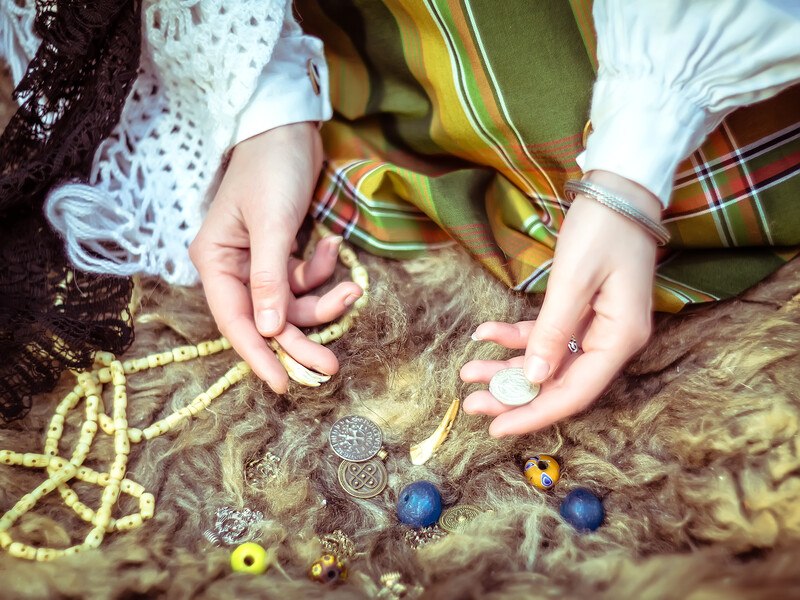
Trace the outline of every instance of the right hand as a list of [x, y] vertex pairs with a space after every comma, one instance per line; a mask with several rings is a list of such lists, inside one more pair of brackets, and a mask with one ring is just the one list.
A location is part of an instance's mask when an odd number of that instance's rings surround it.
[[338, 361], [330, 350], [309, 340], [297, 327], [319, 325], [336, 319], [364, 293], [356, 283], [341, 283], [323, 296], [298, 296], [324, 283], [335, 270], [341, 236], [329, 237], [319, 243], [311, 259], [304, 262], [290, 256], [296, 245], [295, 238], [310, 205], [311, 195], [322, 165], [322, 145], [316, 124], [305, 122], [276, 128], [244, 141], [236, 146], [222, 182], [201, 228], [189, 249], [190, 256], [199, 272], [210, 309], [220, 331], [257, 375], [277, 393], [284, 393], [289, 385], [287, 374], [263, 338], [273, 336], [295, 360], [316, 371], [333, 375], [338, 369]]

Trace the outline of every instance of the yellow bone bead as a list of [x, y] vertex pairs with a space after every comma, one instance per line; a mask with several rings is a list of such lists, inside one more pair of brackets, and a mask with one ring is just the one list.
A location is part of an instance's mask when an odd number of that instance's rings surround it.
[[136, 364], [134, 360], [127, 360], [122, 363], [124, 372], [128, 375], [137, 373], [138, 371]]
[[97, 371], [97, 378], [100, 383], [108, 383], [112, 381], [112, 376], [110, 368], [106, 367]]
[[9, 534], [5, 531], [0, 531], [0, 548], [5, 549], [14, 541]]
[[76, 477], [81, 480], [91, 484], [96, 484], [98, 479], [98, 473], [88, 467], [82, 467], [84, 466], [78, 468], [76, 472]]
[[124, 454], [126, 455], [130, 453], [130, 444], [128, 436], [127, 431], [121, 431], [119, 430], [115, 432], [114, 437], [115, 452], [118, 454]]
[[[60, 470], [64, 468], [69, 464], [64, 458], [60, 457], [52, 457], [49, 462], [48, 468], [51, 472], [54, 471]], [[77, 469], [75, 472], [77, 473]]]
[[181, 408], [176, 414], [180, 416], [183, 419], [189, 419], [194, 415], [191, 411], [188, 407], [189, 406]]
[[[93, 518], [92, 523], [98, 528], [102, 528], [103, 531], [105, 531], [108, 525], [111, 518], [111, 512], [112, 508], [110, 504], [106, 504], [97, 509]], [[106, 491], [109, 489], [107, 487]]]
[[154, 496], [150, 493], [145, 492], [141, 495], [139, 504], [140, 508], [140, 512], [143, 519], [147, 519], [151, 518], [154, 514], [155, 505], [155, 501]]
[[126, 472], [126, 461], [123, 459], [127, 458], [123, 454], [123, 456], [117, 458], [112, 465], [109, 472], [109, 479], [115, 481], [119, 482], [123, 479]]
[[45, 441], [44, 452], [47, 455], [52, 456], [56, 456], [58, 453], [58, 440], [50, 438]]
[[141, 515], [137, 514], [133, 514], [116, 520], [115, 525], [115, 529], [121, 531], [130, 530], [142, 526], [144, 520]]
[[23, 455], [9, 450], [0, 450], [0, 463], [10, 465], [21, 465], [23, 460]]
[[213, 399], [215, 399], [225, 392], [230, 385], [226, 382], [224, 383], [218, 380], [218, 381], [211, 385], [208, 390], [208, 395]]
[[73, 505], [73, 511], [83, 520], [87, 522], [92, 522], [94, 517], [94, 511], [83, 503], [79, 501]]
[[348, 268], [353, 268], [353, 266], [360, 264], [357, 257], [356, 253], [350, 248], [343, 245], [339, 247], [339, 258], [343, 265]]
[[228, 350], [232, 348], [231, 344], [227, 338], [224, 337], [219, 340], [223, 350]]
[[150, 365], [147, 357], [142, 357], [133, 361], [137, 371], [141, 371], [149, 369]]
[[61, 401], [57, 407], [55, 412], [62, 417], [66, 415], [69, 411], [75, 407], [80, 399], [83, 395], [83, 391], [81, 387], [81, 393], [71, 392]]
[[60, 489], [61, 496], [66, 506], [73, 507], [79, 500], [78, 495], [74, 491], [67, 487], [65, 487]]
[[369, 277], [366, 269], [361, 265], [357, 265], [352, 268], [351, 272], [351, 276], [354, 283], [355, 283], [364, 290], [369, 289]]
[[78, 442], [75, 447], [71, 461], [73, 464], [77, 465], [81, 464], [86, 457], [90, 449], [90, 445], [84, 442]]
[[111, 383], [116, 387], [125, 385], [126, 379], [123, 367], [121, 361], [115, 361], [110, 364], [110, 370], [112, 378]]
[[8, 514], [21, 516], [31, 510], [35, 506], [37, 498], [30, 493], [29, 493], [22, 496], [17, 502], [12, 509], [8, 511]]
[[94, 362], [101, 365], [105, 366], [109, 366], [115, 359], [115, 355], [113, 353], [102, 351], [96, 351], [94, 358]]
[[222, 343], [218, 340], [214, 341], [206, 341], [202, 342], [197, 345], [198, 355], [202, 357], [211, 355], [219, 352], [224, 349]]
[[174, 429], [178, 424], [184, 421], [184, 417], [177, 413], [172, 413], [165, 418], [164, 421], [168, 430]]
[[205, 406], [201, 403], [194, 401], [186, 407], [191, 416], [195, 416], [204, 410]]
[[35, 560], [39, 561], [44, 562], [52, 560], [57, 557], [59, 552], [63, 553], [64, 552], [55, 549], [47, 548], [37, 548], [35, 555]]
[[115, 433], [115, 428], [113, 419], [107, 415], [103, 414], [98, 414], [98, 421], [100, 426], [106, 434], [111, 435]]
[[199, 352], [197, 346], [180, 346], [172, 350], [173, 360], [176, 362], [181, 362], [193, 359], [198, 357]]
[[204, 392], [197, 396], [194, 402], [201, 404], [204, 408], [209, 406], [212, 403], [213, 399], [208, 393]]
[[77, 545], [70, 547], [63, 550], [63, 555], [65, 556], [69, 556], [74, 555], [80, 553], [83, 549], [81, 545]]
[[108, 485], [110, 482], [110, 477], [109, 473], [99, 473], [98, 476], [97, 484], [104, 487]]
[[65, 419], [64, 415], [56, 414], [51, 418], [50, 424], [47, 435], [49, 437], [61, 438], [60, 437], [63, 430], [63, 426]]
[[137, 428], [128, 428], [127, 433], [129, 440], [133, 443], [140, 443], [143, 437], [143, 433], [141, 429]]
[[30, 560], [34, 560], [36, 556], [36, 549], [28, 545], [17, 542], [12, 542], [7, 549], [8, 554], [14, 557]]
[[140, 484], [129, 479], [122, 479], [120, 486], [121, 491], [130, 495], [133, 497], [139, 497], [145, 492], [145, 488]]
[[94, 549], [98, 548], [102, 541], [104, 536], [105, 530], [105, 526], [101, 527], [98, 526], [91, 530], [87, 535], [84, 541], [83, 546], [88, 549]]
[[4, 532], [8, 530], [12, 526], [14, 522], [20, 515], [16, 514], [8, 514], [12, 511], [7, 511], [0, 519], [0, 532]]
[[147, 359], [149, 367], [152, 368], [163, 366], [172, 362], [173, 358], [171, 352], [167, 351], [167, 352], [156, 353], [147, 356]]
[[359, 311], [367, 305], [369, 300], [369, 294], [366, 290], [362, 295], [362, 296], [358, 298], [352, 307], [354, 311]]
[[27, 453], [23, 455], [22, 465], [26, 467], [44, 467], [49, 465], [50, 458], [44, 455], [33, 453]]
[[127, 419], [123, 416], [117, 416], [113, 419], [113, 423], [115, 431], [125, 433], [128, 427]]

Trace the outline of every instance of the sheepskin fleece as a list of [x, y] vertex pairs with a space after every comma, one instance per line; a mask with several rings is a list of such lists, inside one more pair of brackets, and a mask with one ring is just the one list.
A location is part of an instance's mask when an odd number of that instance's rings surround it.
[[[607, 394], [584, 414], [534, 434], [500, 441], [487, 437], [488, 418], [460, 414], [446, 443], [428, 464], [416, 467], [409, 462], [408, 446], [431, 433], [453, 398], [465, 396], [473, 387], [459, 382], [458, 369], [469, 359], [505, 357], [503, 349], [469, 339], [476, 325], [488, 319], [518, 320], [535, 316], [538, 300], [509, 292], [458, 251], [445, 251], [425, 259], [400, 263], [362, 256], [373, 280], [373, 298], [352, 330], [332, 347], [342, 365], [340, 373], [319, 389], [295, 387], [279, 398], [252, 376], [219, 398], [205, 413], [168, 435], [132, 447], [129, 476], [156, 495], [156, 516], [138, 531], [109, 534], [99, 550], [41, 565], [0, 555], [0, 596], [10, 598], [82, 597], [259, 598], [392, 598], [380, 583], [381, 574], [398, 571], [409, 597], [438, 598], [785, 598], [800, 595], [800, 368], [800, 263], [796, 260], [741, 298], [678, 315], [658, 317], [654, 339], [613, 384]], [[172, 288], [151, 280], [136, 286], [137, 341], [127, 356], [133, 357], [216, 336], [201, 290]], [[347, 413], [368, 416], [383, 429], [390, 483], [380, 497], [354, 501], [337, 486], [338, 460], [327, 447], [330, 424]], [[184, 405], [237, 360], [232, 352], [129, 377], [129, 422], [142, 427]], [[438, 484], [447, 505], [469, 502], [487, 511], [462, 531], [414, 548], [393, 512], [400, 488], [419, 478]], [[215, 548], [202, 535], [220, 506], [249, 507], [265, 514], [255, 539], [275, 553], [278, 566], [258, 577], [230, 572], [228, 548]], [[33, 543], [64, 547], [83, 538], [88, 530], [53, 496], [13, 527], [15, 537]], [[350, 581], [333, 589], [307, 580], [306, 568], [321, 553], [317, 536], [338, 530], [352, 537], [359, 555], [350, 562]], [[59, 390], [35, 403], [30, 416], [0, 431], [0, 449], [38, 451], [49, 416], [74, 380], [66, 375]], [[557, 506], [566, 493], [577, 486], [589, 487], [603, 497], [608, 520], [595, 534], [579, 534], [559, 518]], [[550, 493], [531, 488], [520, 472], [526, 456], [541, 452], [557, 455], [563, 468], [562, 479]], [[43, 478], [40, 471], [1, 466], [0, 509], [5, 510]], [[245, 482], [245, 465], [269, 452], [281, 458], [277, 470]], [[95, 446], [89, 463], [107, 469], [109, 442]], [[80, 495], [97, 500], [99, 494], [87, 485], [75, 485]], [[79, 415], [73, 415], [64, 439], [74, 440]], [[134, 503], [125, 496], [116, 514], [130, 513]]]

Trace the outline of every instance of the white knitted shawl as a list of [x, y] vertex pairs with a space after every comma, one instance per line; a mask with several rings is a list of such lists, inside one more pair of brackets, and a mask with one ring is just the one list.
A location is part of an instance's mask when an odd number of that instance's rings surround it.
[[[74, 181], [52, 190], [45, 204], [47, 219], [65, 239], [70, 260], [82, 270], [123, 275], [142, 273], [158, 276], [173, 284], [193, 284], [198, 276], [188, 257], [188, 246], [199, 229], [204, 213], [204, 204], [215, 181], [223, 154], [232, 143], [238, 116], [252, 96], [259, 75], [269, 61], [291, 4], [285, 0], [144, 0], [142, 13], [143, 42], [139, 75], [124, 106], [118, 126], [96, 151], [88, 185]], [[0, 56], [8, 62], [16, 86], [40, 42], [32, 32], [36, 0], [0, 0]]]

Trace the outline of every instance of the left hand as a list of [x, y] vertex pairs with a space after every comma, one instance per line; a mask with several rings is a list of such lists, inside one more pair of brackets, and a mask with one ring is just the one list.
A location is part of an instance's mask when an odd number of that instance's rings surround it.
[[[485, 390], [474, 392], [464, 400], [464, 412], [496, 417], [489, 428], [490, 435], [497, 437], [536, 431], [585, 409], [600, 396], [624, 365], [648, 340], [652, 326], [652, 293], [657, 244], [651, 235], [631, 220], [588, 198], [578, 195], [568, 212], [560, 232], [544, 303], [536, 321], [525, 321], [514, 324], [487, 322], [477, 328], [474, 338], [494, 342], [514, 350], [526, 350], [525, 354], [506, 361], [471, 361], [461, 368], [461, 380], [486, 384], [497, 371], [510, 367], [521, 367], [530, 381], [541, 384], [540, 393], [534, 401], [521, 407], [505, 406]], [[609, 172], [593, 171], [587, 178], [629, 202], [654, 220], [660, 220], [661, 204], [650, 192], [633, 182]], [[567, 346], [573, 333], [582, 346], [583, 353], [571, 354]]]

